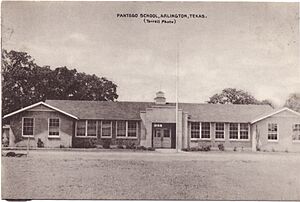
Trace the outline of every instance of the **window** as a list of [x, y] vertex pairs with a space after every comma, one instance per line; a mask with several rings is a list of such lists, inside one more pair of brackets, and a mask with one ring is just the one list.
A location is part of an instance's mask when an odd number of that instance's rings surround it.
[[300, 124], [294, 124], [293, 127], [293, 141], [300, 141]]
[[101, 137], [106, 138], [111, 138], [112, 134], [112, 122], [110, 121], [102, 121], [102, 125], [101, 123], [102, 128]]
[[229, 126], [229, 139], [238, 139], [239, 130], [238, 129], [238, 123], [230, 123]]
[[223, 129], [225, 128], [224, 123], [216, 123], [215, 135], [215, 139], [223, 139], [225, 138], [224, 133], [225, 130]]
[[249, 127], [247, 123], [240, 123], [240, 139], [247, 139], [245, 140], [249, 139]]
[[126, 137], [126, 121], [117, 121], [116, 124], [116, 132], [117, 130], [116, 134], [118, 134], [115, 136], [120, 137]]
[[97, 128], [97, 121], [92, 120], [88, 120], [87, 123], [87, 136], [96, 137], [97, 135], [97, 130], [96, 132]]
[[76, 134], [76, 136], [85, 136], [86, 130], [86, 121], [77, 121]]
[[23, 136], [32, 136], [34, 135], [33, 131], [34, 125], [34, 118], [23, 118], [23, 127], [22, 125]]
[[268, 126], [268, 140], [278, 141], [276, 140], [278, 140], [278, 136], [277, 132], [278, 132], [277, 124], [273, 123], [269, 123]]
[[137, 137], [137, 122], [135, 121], [128, 121], [128, 137]]
[[201, 123], [201, 138], [204, 139], [210, 139], [210, 123], [206, 122], [202, 122], [204, 123]]
[[50, 118], [49, 121], [49, 134], [47, 134], [51, 137], [59, 137], [59, 129], [60, 125], [59, 118]]
[[191, 139], [199, 139], [200, 137], [200, 123], [198, 122], [191, 122]]

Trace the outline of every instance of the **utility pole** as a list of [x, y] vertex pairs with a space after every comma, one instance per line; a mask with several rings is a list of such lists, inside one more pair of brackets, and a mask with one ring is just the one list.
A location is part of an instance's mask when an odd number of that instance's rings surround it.
[[176, 116], [176, 152], [180, 151], [179, 150], [179, 143], [178, 139], [179, 141], [178, 134], [179, 129], [178, 122], [179, 122], [178, 119], [178, 85], [179, 81], [178, 77], [179, 71], [179, 43], [177, 42], [176, 59], [176, 108], [175, 106], [176, 110], [176, 114], [175, 112]]

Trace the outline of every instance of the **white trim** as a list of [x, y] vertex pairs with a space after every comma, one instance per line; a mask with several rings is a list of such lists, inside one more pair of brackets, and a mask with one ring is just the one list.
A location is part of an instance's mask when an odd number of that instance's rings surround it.
[[42, 102], [37, 102], [39, 103], [36, 103], [32, 105], [26, 107], [18, 110], [6, 115], [3, 117], [4, 119], [11, 116], [21, 112], [24, 111], [25, 111], [32, 108], [42, 104], [43, 105], [57, 111], [62, 113], [73, 118], [78, 120], [79, 118], [75, 116], [61, 110], [46, 103]]
[[[60, 131], [61, 121], [59, 117], [51, 117], [49, 118], [48, 119], [48, 138], [60, 138]], [[50, 119], [58, 119], [59, 121], [59, 125], [58, 129], [59, 131], [59, 135], [57, 136], [51, 136], [49, 135], [50, 129]]]
[[[225, 122], [215, 122], [215, 129], [214, 133], [215, 131], [214, 135], [214, 139], [217, 141], [225, 141], [225, 127]], [[217, 130], [216, 131], [217, 126], [216, 128], [217, 123], [222, 123], [223, 125], [224, 130], [223, 131], [223, 135], [224, 137], [222, 138], [216, 138], [216, 134]], [[220, 130], [217, 131], [220, 132]]]
[[[201, 122], [197, 122], [199, 121], [196, 122], [192, 121], [194, 122], [190, 122], [190, 139], [191, 141], [200, 140], [201, 136]], [[199, 138], [192, 138], [192, 126], [191, 128], [192, 124], [196, 124], [197, 123], [199, 124]]]
[[[22, 117], [22, 127], [21, 125], [22, 129], [22, 137], [26, 137], [29, 138], [27, 137], [31, 138], [34, 137], [35, 125], [35, 118], [33, 117]], [[29, 118], [33, 119], [33, 135], [25, 135], [23, 134], [24, 124], [24, 118]]]
[[[110, 136], [103, 136], [103, 132], [102, 128], [103, 124], [103, 122], [102, 120], [101, 122], [101, 138], [105, 139], [108, 138], [106, 139], [112, 138], [112, 121], [110, 121], [110, 128], [111, 132], [110, 130]], [[104, 120], [104, 121], [108, 121], [109, 120]]]
[[[126, 139], [127, 137], [127, 121], [121, 120], [117, 121], [116, 122], [116, 139]], [[118, 122], [125, 122], [125, 136], [118, 136]]]
[[[295, 143], [300, 143], [300, 140], [299, 139], [293, 140], [294, 132], [294, 127], [297, 128], [294, 126], [299, 125], [300, 125], [300, 123], [295, 123], [293, 124], [292, 125], [292, 142]], [[298, 136], [300, 134], [300, 130], [299, 132]]]
[[[91, 138], [97, 138], [97, 120], [86, 120], [86, 137]], [[88, 135], [88, 123], [89, 121], [93, 121], [96, 122], [95, 127], [96, 125], [95, 135], [93, 136]]]
[[[211, 122], [201, 122], [200, 129], [200, 139], [203, 140], [211, 140], [212, 139], [211, 136]], [[202, 138], [202, 123], [209, 123], [209, 132], [210, 138]]]
[[283, 108], [278, 110], [274, 112], [259, 118], [252, 121], [251, 124], [255, 123], [269, 117], [279, 113], [283, 111], [288, 110], [288, 111], [293, 113], [299, 116], [300, 116], [300, 113], [297, 112], [286, 107]]
[[[267, 142], [272, 142], [277, 143], [279, 140], [279, 126], [278, 125], [280, 124], [272, 122], [271, 123], [267, 123]], [[276, 140], [274, 139], [268, 139], [269, 135], [269, 124], [276, 124], [277, 128], [276, 135], [277, 135], [277, 139]], [[270, 134], [274, 134], [276, 133], [272, 133]]]

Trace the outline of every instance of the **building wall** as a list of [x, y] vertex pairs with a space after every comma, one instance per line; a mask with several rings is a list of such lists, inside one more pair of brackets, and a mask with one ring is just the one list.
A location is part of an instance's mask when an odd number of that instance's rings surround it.
[[[161, 105], [163, 106], [155, 106], [151, 108], [147, 108], [146, 111], [140, 113], [141, 119], [142, 119], [141, 144], [142, 145], [146, 147], [152, 147], [152, 124], [155, 123], [176, 123], [176, 110], [174, 106], [167, 106]], [[182, 149], [183, 145], [184, 137], [186, 137], [186, 134], [184, 134], [185, 128], [187, 124], [183, 124], [183, 113], [181, 109], [179, 109], [178, 118], [178, 127], [177, 136], [178, 144], [177, 142], [178, 149]]]
[[[293, 126], [293, 124], [300, 124], [300, 117], [288, 111], [284, 111], [282, 112], [262, 120], [252, 125], [252, 130], [254, 138], [258, 136], [259, 141], [258, 142], [258, 147], [259, 147], [261, 151], [283, 151], [300, 152], [300, 142], [296, 142], [292, 140], [293, 130], [292, 132]], [[278, 128], [278, 141], [274, 142], [269, 141], [268, 138], [268, 123], [276, 123]], [[255, 142], [257, 141], [256, 139]]]
[[189, 127], [188, 133], [189, 137], [189, 143], [188, 148], [199, 147], [204, 146], [208, 146], [209, 144], [213, 148], [217, 149], [219, 144], [223, 144], [225, 148], [225, 150], [232, 150], [235, 148], [238, 150], [251, 150], [252, 142], [251, 132], [251, 128], [250, 127], [249, 136], [249, 140], [230, 140], [229, 137], [229, 123], [225, 123], [225, 138], [224, 140], [216, 139], [215, 136], [215, 128], [216, 124], [215, 123], [211, 123], [211, 127], [210, 134], [211, 139], [209, 140], [200, 140], [202, 139], [196, 140], [192, 140], [191, 137], [191, 122], [188, 123]]
[[[28, 111], [24, 111], [9, 118], [10, 122], [11, 131], [14, 137], [14, 142], [11, 142], [10, 146], [26, 147], [28, 143], [28, 137], [22, 137], [22, 117], [30, 117], [34, 118], [34, 137], [29, 137], [29, 143], [30, 147], [37, 147], [38, 137], [44, 143], [44, 147], [58, 147], [62, 146], [67, 147], [71, 147], [72, 145], [73, 123], [73, 119], [60, 113], [53, 110], [47, 110], [38, 108]], [[60, 118], [60, 137], [58, 138], [48, 137], [48, 118]], [[45, 111], [38, 111], [43, 110]]]
[[[113, 146], [118, 145], [133, 145], [137, 146], [140, 145], [141, 133], [141, 124], [139, 120], [138, 123], [138, 129], [137, 138], [117, 138], [116, 135], [116, 120], [109, 120], [112, 121], [112, 137], [110, 138], [105, 138], [101, 137], [101, 135], [99, 127], [98, 126], [97, 133], [97, 137], [76, 137], [75, 133], [74, 132], [73, 139], [73, 147], [93, 147], [97, 145], [103, 145], [106, 143], [104, 142], [109, 142], [109, 144]], [[102, 120], [97, 120], [98, 122], [98, 125], [100, 125], [99, 122]], [[76, 126], [76, 124], [74, 127], [74, 131]]]

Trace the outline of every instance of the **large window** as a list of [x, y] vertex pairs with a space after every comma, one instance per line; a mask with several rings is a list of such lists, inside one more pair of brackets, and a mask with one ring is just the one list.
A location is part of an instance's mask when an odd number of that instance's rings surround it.
[[49, 137], [59, 137], [59, 132], [60, 122], [59, 118], [50, 118], [49, 121], [49, 135], [48, 133]]
[[128, 121], [128, 137], [137, 137], [137, 122], [135, 121]]
[[92, 120], [88, 120], [87, 123], [87, 136], [94, 137], [98, 136], [97, 135], [97, 121]]
[[240, 123], [240, 139], [249, 139], [249, 125], [246, 123]]
[[269, 123], [268, 126], [268, 140], [273, 141], [277, 141], [278, 139], [278, 131], [277, 124], [275, 123]]
[[126, 121], [117, 121], [116, 124], [116, 133], [117, 135], [115, 136], [120, 137], [126, 137]]
[[116, 133], [117, 138], [136, 138], [138, 134], [138, 122], [136, 121], [117, 121], [116, 124]]
[[198, 122], [191, 122], [191, 139], [199, 139], [200, 137], [200, 123]]
[[76, 136], [82, 137], [80, 136], [85, 136], [86, 132], [86, 121], [77, 121], [77, 122], [76, 126], [77, 124], [76, 131]]
[[224, 136], [225, 130], [225, 124], [223, 123], [216, 123], [215, 126], [216, 126], [215, 129], [215, 139], [225, 139], [225, 134]]
[[102, 121], [101, 128], [102, 126], [101, 131], [102, 131], [101, 133], [101, 137], [104, 138], [111, 138], [112, 136], [112, 122], [110, 121]]
[[238, 139], [239, 131], [238, 129], [239, 125], [238, 123], [230, 123], [229, 126], [229, 139]]
[[34, 134], [33, 130], [34, 126], [34, 118], [23, 118], [22, 135], [25, 136], [33, 136]]
[[210, 123], [208, 122], [202, 122], [201, 125], [201, 139], [210, 139]]
[[300, 124], [294, 124], [293, 127], [293, 141], [300, 141]]

